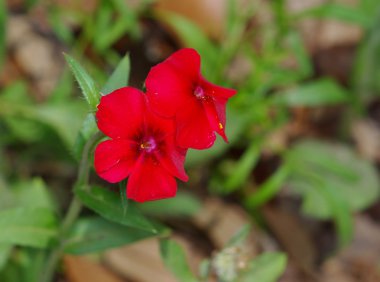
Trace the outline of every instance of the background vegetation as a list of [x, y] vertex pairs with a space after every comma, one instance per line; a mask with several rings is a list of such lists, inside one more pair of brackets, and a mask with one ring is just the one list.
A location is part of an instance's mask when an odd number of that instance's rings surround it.
[[[379, 281], [380, 243], [379, 163], [380, 159], [380, 3], [376, 0], [340, 1], [207, 1], [135, 1], [113, 0], [83, 1], [0, 1], [0, 239], [0, 281], [47, 281], [52, 277], [58, 281], [90, 281], [85, 270], [76, 275], [76, 268], [85, 269], [82, 259], [109, 276], [98, 281], [150, 281], [148, 274], [182, 281]], [[180, 186], [177, 198], [138, 205], [125, 199], [124, 185], [111, 185], [100, 180], [92, 171], [92, 151], [97, 139], [94, 115], [98, 94], [126, 85], [142, 88], [148, 70], [180, 47], [193, 47], [202, 55], [202, 74], [213, 83], [237, 89], [238, 93], [229, 103], [227, 124], [228, 144], [219, 139], [210, 151], [190, 151], [186, 165], [191, 181]], [[159, 267], [154, 255], [140, 260], [140, 272], [132, 272], [130, 248], [114, 249], [125, 245], [138, 246], [136, 253], [155, 249], [150, 237], [159, 238], [162, 260], [172, 274]], [[116, 253], [124, 263], [121, 271], [112, 258]], [[154, 270], [144, 275], [144, 268]]]

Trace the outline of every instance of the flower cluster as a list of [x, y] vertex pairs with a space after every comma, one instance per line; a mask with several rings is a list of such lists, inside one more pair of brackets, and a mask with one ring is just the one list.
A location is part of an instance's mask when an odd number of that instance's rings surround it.
[[146, 93], [131, 87], [120, 88], [101, 98], [96, 115], [98, 128], [111, 139], [99, 143], [95, 151], [95, 170], [100, 177], [112, 183], [118, 182], [128, 177], [127, 190], [127, 197], [139, 202], [162, 199], [175, 196], [177, 188], [175, 177], [183, 181], [189, 180], [183, 167], [188, 148], [199, 149], [205, 149], [211, 147], [216, 139], [215, 131], [227, 141], [225, 133], [226, 113], [226, 104], [228, 99], [235, 94], [235, 90], [225, 88], [212, 84], [204, 79], [200, 73], [200, 55], [193, 49], [186, 48], [179, 50], [164, 61], [151, 69], [146, 80]]

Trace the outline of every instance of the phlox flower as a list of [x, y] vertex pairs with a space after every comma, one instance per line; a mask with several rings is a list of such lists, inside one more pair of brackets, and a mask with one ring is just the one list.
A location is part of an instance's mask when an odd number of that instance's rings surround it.
[[226, 104], [229, 98], [236, 94], [235, 90], [222, 87], [213, 84], [204, 79], [200, 72], [200, 56], [194, 49], [186, 48], [174, 53], [163, 62], [157, 65], [151, 69], [145, 82], [149, 104], [156, 113], [164, 117], [174, 118], [177, 130], [176, 135], [176, 139], [179, 146], [184, 148], [205, 149], [211, 147], [216, 139], [215, 131], [227, 142], [227, 138], [225, 134], [226, 118]]
[[118, 182], [128, 177], [126, 197], [141, 202], [171, 197], [176, 195], [177, 186], [175, 177], [187, 182], [188, 178], [184, 170], [184, 163], [186, 150], [177, 146], [175, 142], [175, 125], [173, 120], [160, 117], [152, 113], [149, 108], [144, 93], [132, 87], [123, 87], [101, 98], [96, 115], [98, 128], [111, 139], [101, 142], [96, 148], [94, 162], [96, 172], [102, 178], [112, 183]]

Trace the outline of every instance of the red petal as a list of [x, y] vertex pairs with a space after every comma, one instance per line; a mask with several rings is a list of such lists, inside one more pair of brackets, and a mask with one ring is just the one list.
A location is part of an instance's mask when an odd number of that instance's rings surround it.
[[199, 101], [194, 97], [187, 100], [187, 102], [182, 106], [178, 112], [176, 117], [177, 129], [177, 142], [180, 147], [185, 148], [204, 149], [208, 148], [212, 146], [216, 138], [212, 128], [210, 126], [208, 118], [204, 108], [201, 101]]
[[237, 92], [236, 90], [219, 86], [211, 83], [206, 80], [202, 77], [201, 76], [199, 83], [200, 85], [208, 96], [210, 96], [218, 98], [222, 98], [226, 99], [230, 98], [236, 94]]
[[176, 182], [174, 178], [164, 167], [151, 157], [144, 155], [139, 158], [139, 159], [135, 167], [129, 178], [127, 186], [127, 197], [138, 202], [142, 202], [163, 199], [175, 196], [177, 188]]
[[187, 149], [183, 149], [178, 147], [175, 142], [175, 137], [176, 129], [175, 124], [173, 119], [166, 119], [152, 113], [148, 111], [146, 114], [147, 129], [151, 131], [151, 132], [146, 133], [155, 137], [160, 144], [158, 149], [154, 153], [158, 161], [173, 175], [177, 177], [183, 181], [187, 181], [188, 177], [184, 169], [184, 163]]
[[227, 142], [228, 142], [227, 138], [225, 134], [226, 118], [226, 104], [229, 98], [236, 94], [236, 90], [226, 88], [215, 85], [207, 81], [201, 76], [200, 85], [204, 91], [205, 95], [210, 98], [203, 103], [208, 117], [211, 128], [215, 131]]
[[130, 87], [124, 87], [119, 89], [118, 89], [107, 95], [102, 97], [98, 106], [98, 110], [96, 114], [97, 122], [99, 128], [103, 133], [112, 138], [125, 138], [129, 139], [140, 131], [143, 121], [143, 114], [145, 110], [145, 97], [143, 93], [137, 89]]
[[155, 153], [156, 159], [161, 163], [163, 167], [173, 175], [181, 180], [186, 182], [189, 179], [185, 171], [184, 166], [185, 158], [187, 151], [187, 149], [183, 149], [179, 148], [173, 144], [174, 142], [171, 142], [172, 144], [166, 144], [165, 152], [157, 151]]
[[228, 142], [227, 136], [225, 135], [226, 115], [226, 105], [227, 99], [220, 99], [216, 98], [212, 99], [210, 97], [210, 100], [203, 102], [203, 105], [208, 118], [209, 123], [212, 129], [213, 130], [217, 132], [225, 141], [226, 142]]
[[114, 183], [118, 182], [124, 179], [129, 175], [133, 168], [135, 164], [137, 158], [136, 143], [130, 141], [117, 139], [118, 140], [108, 140], [100, 143], [96, 148], [95, 152], [94, 163], [95, 169], [98, 175], [109, 182]]
[[166, 117], [171, 117], [175, 115], [179, 105], [183, 103], [188, 97], [193, 95], [193, 90], [194, 84], [198, 82], [200, 71], [200, 56], [194, 49], [190, 49], [182, 49], [174, 53], [167, 59], [163, 62], [152, 68], [149, 73], [145, 82], [146, 86], [148, 99], [150, 104], [156, 113]]
[[199, 77], [200, 73], [200, 56], [196, 50], [191, 48], [183, 48], [174, 53], [163, 62], [169, 64], [173, 68], [178, 71], [183, 75], [186, 75], [189, 79], [197, 81]]

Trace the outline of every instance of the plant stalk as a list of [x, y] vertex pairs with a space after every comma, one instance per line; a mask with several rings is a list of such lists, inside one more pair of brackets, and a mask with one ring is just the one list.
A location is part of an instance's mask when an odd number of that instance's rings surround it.
[[[82, 209], [82, 205], [78, 197], [74, 195], [69, 207], [63, 219], [62, 223], [58, 237], [58, 246], [52, 251], [48, 257], [46, 264], [45, 271], [42, 273], [39, 281], [44, 282], [51, 282], [54, 277], [55, 270], [63, 254], [64, 248], [64, 244], [67, 234], [74, 223], [78, 217]], [[102, 132], [97, 132], [88, 140], [83, 149], [82, 155], [79, 167], [77, 180], [74, 185], [74, 190], [76, 187], [83, 186], [85, 190], [89, 188], [89, 167], [88, 163], [89, 155], [92, 150], [94, 146], [103, 136]]]

